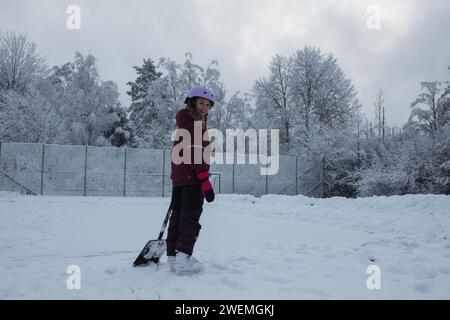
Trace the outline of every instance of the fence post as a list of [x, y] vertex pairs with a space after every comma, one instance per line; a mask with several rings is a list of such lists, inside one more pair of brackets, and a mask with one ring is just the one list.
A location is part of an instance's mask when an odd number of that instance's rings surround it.
[[42, 155], [41, 172], [41, 195], [43, 195], [43, 183], [44, 167], [45, 151], [45, 143], [43, 143], [42, 146]]
[[266, 169], [265, 172], [265, 192], [267, 196], [268, 193], [268, 180], [267, 167], [264, 169]]
[[322, 181], [321, 185], [322, 183], [321, 194], [321, 198], [324, 198], [324, 182], [325, 176], [324, 178], [325, 164], [325, 159], [323, 156], [322, 161]]
[[219, 193], [221, 193], [221, 175], [219, 172]]
[[296, 155], [295, 158], [295, 194], [298, 195], [298, 155]]
[[162, 197], [166, 196], [165, 195], [165, 148], [163, 148], [162, 166]]
[[232, 167], [232, 193], [236, 192], [235, 191], [235, 182], [234, 184], [235, 176], [235, 167], [234, 167], [235, 165], [233, 160]]
[[88, 145], [85, 145], [85, 166], [84, 170], [85, 168], [84, 177], [84, 196], [88, 195], [87, 194], [87, 190], [86, 192], [87, 186], [87, 157]]
[[125, 148], [124, 155], [124, 181], [123, 196], [126, 197], [126, 178], [127, 162], [127, 149], [125, 146], [124, 150]]

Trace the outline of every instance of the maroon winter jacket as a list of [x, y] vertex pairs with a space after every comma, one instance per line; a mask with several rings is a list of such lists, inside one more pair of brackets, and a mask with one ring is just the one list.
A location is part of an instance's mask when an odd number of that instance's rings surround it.
[[[197, 178], [196, 173], [207, 171], [209, 172], [210, 165], [205, 162], [203, 155], [205, 148], [209, 145], [210, 141], [203, 141], [203, 135], [206, 130], [205, 126], [202, 126], [202, 136], [201, 138], [202, 142], [202, 146], [195, 146], [194, 135], [194, 119], [191, 113], [188, 109], [185, 108], [180, 110], [176, 113], [176, 121], [177, 127], [185, 129], [189, 131], [191, 138], [191, 164], [186, 163], [176, 164], [171, 160], [171, 176], [173, 187], [182, 186], [200, 184], [199, 180]], [[194, 164], [194, 151], [196, 147], [201, 148], [202, 158], [202, 164]], [[180, 141], [174, 141], [173, 147], [182, 141], [183, 137], [178, 140]], [[183, 151], [181, 149], [180, 156], [183, 156]]]

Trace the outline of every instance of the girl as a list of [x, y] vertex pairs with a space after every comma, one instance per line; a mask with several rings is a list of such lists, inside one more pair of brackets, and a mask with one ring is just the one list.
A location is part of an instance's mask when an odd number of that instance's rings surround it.
[[[192, 257], [193, 249], [201, 228], [199, 221], [203, 208], [204, 198], [209, 202], [213, 202], [215, 195], [209, 179], [209, 163], [205, 163], [205, 158], [209, 159], [209, 155], [204, 155], [204, 151], [210, 141], [203, 141], [203, 135], [206, 130], [207, 115], [209, 110], [214, 104], [214, 95], [210, 90], [204, 87], [193, 87], [185, 100], [186, 107], [178, 111], [176, 115], [177, 128], [188, 130], [190, 135], [191, 162], [187, 163], [174, 164], [174, 157], [182, 156], [182, 150], [177, 154], [172, 154], [171, 171], [171, 177], [173, 186], [171, 203], [172, 213], [170, 218], [166, 243], [168, 262], [170, 270], [179, 274], [202, 271], [203, 266], [198, 260]], [[203, 142], [201, 146], [195, 145], [194, 132], [194, 121], [202, 121], [202, 136], [198, 140]], [[193, 157], [195, 148], [200, 148], [203, 162], [196, 164]], [[173, 142], [173, 148], [183, 140]]]

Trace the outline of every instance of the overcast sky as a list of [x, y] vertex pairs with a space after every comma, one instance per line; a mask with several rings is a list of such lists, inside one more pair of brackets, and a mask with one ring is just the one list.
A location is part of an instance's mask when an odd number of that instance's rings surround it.
[[[373, 118], [376, 92], [381, 88], [385, 91], [386, 114], [388, 125], [402, 125], [408, 118], [411, 103], [419, 93], [421, 81], [450, 80], [450, 74], [447, 69], [450, 64], [450, 1], [444, 0], [369, 0], [183, 0], [107, 0], [0, 0], [0, 31], [11, 30], [22, 33], [27, 33], [29, 40], [36, 43], [41, 54], [46, 57], [50, 65], [60, 65], [73, 59], [75, 50], [85, 54], [92, 53], [97, 59], [101, 77], [105, 80], [112, 80], [118, 84], [123, 105], [128, 107], [130, 100], [125, 93], [128, 88], [126, 82], [137, 78], [132, 65], [140, 65], [145, 57], [156, 61], [161, 57], [167, 57], [181, 63], [186, 52], [192, 52], [195, 62], [205, 67], [214, 59], [218, 60], [223, 80], [229, 94], [237, 91], [248, 92], [257, 78], [267, 75], [269, 62], [274, 54], [290, 55], [294, 51], [308, 45], [320, 47], [323, 52], [332, 52], [347, 75], [352, 79], [369, 120]], [[73, 4], [78, 5], [81, 10], [81, 30], [70, 30], [66, 27], [67, 7]], [[381, 11], [380, 29], [367, 28], [367, 19], [376, 18], [376, 13], [366, 11], [370, 5], [376, 5]]]

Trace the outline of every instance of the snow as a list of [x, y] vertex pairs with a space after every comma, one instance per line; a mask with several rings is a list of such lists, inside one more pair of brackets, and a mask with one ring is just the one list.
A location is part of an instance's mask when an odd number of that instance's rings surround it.
[[[132, 262], [147, 241], [156, 238], [169, 203], [170, 198], [117, 197], [37, 196], [22, 195], [12, 192], [0, 192], [0, 299], [239, 299], [450, 299], [450, 195], [414, 195], [349, 199], [337, 197], [326, 199], [309, 198], [301, 195], [295, 196], [268, 195], [258, 198], [250, 195], [219, 194], [212, 204], [205, 203], [201, 220], [202, 228], [195, 250], [194, 255], [205, 264], [205, 271], [191, 276], [178, 276], [168, 272], [165, 256], [158, 270], [153, 266], [133, 269]], [[69, 290], [65, 284], [69, 276], [66, 272], [69, 265], [78, 265], [81, 271], [81, 290]], [[369, 290], [366, 285], [369, 275], [365, 272], [370, 265], [377, 265], [381, 271], [381, 289]]]

